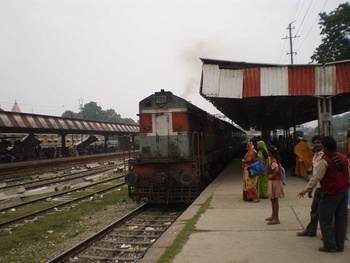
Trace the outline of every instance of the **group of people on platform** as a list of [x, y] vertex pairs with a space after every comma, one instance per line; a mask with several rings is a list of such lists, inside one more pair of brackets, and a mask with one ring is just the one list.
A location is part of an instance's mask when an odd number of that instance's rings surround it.
[[[315, 190], [311, 207], [311, 218], [310, 222], [304, 231], [297, 233], [297, 236], [316, 236], [318, 222], [320, 222], [323, 244], [318, 251], [327, 252], [343, 252], [346, 235], [348, 216], [348, 196], [350, 179], [349, 176], [349, 162], [348, 157], [341, 153], [337, 152], [337, 144], [333, 137], [316, 135], [312, 139], [313, 151], [308, 145], [304, 138], [300, 136], [294, 148], [295, 160], [295, 174], [299, 177], [305, 177], [308, 172], [312, 171], [312, 176], [305, 189], [297, 194], [298, 197], [302, 197], [307, 193], [311, 199], [314, 188]], [[284, 197], [284, 191], [282, 179], [282, 159], [276, 145], [270, 145], [268, 148], [263, 140], [257, 140], [256, 147], [252, 141], [247, 142], [247, 152], [242, 160], [243, 174], [243, 200], [255, 203], [259, 202], [261, 198], [270, 198], [272, 210], [272, 215], [266, 219], [268, 225], [280, 224], [279, 217], [279, 206], [278, 199]], [[249, 174], [248, 167], [259, 159], [264, 163], [267, 168], [265, 172], [253, 178]]]
[[[279, 218], [279, 209], [278, 198], [284, 198], [284, 193], [281, 170], [281, 158], [277, 149], [274, 145], [267, 147], [264, 141], [261, 140], [257, 142], [257, 152], [253, 143], [254, 142], [248, 141], [247, 146], [247, 152], [242, 160], [243, 174], [243, 200], [255, 203], [259, 202], [261, 198], [270, 199], [272, 207], [272, 215], [268, 218], [266, 220], [269, 225], [280, 223]], [[261, 175], [254, 177], [250, 177], [248, 169], [248, 166], [260, 159], [264, 163], [267, 168]]]
[[291, 137], [285, 138], [281, 134], [278, 138], [271, 140], [264, 140], [258, 137], [252, 139], [255, 145], [261, 140], [268, 146], [274, 145], [277, 149], [281, 158], [281, 163], [284, 168], [292, 169], [292, 175], [299, 177], [305, 177], [312, 169], [312, 165], [313, 151], [309, 146], [307, 142], [302, 135], [298, 135], [295, 140]]

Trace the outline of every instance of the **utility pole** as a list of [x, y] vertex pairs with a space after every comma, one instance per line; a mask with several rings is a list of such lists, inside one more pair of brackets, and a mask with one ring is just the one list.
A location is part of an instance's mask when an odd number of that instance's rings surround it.
[[291, 25], [296, 21], [292, 21], [294, 22], [289, 23], [289, 25], [287, 29], [288, 31], [289, 29], [289, 37], [287, 36], [284, 38], [281, 39], [289, 39], [290, 43], [290, 53], [287, 53], [287, 55], [290, 54], [291, 56], [291, 64], [293, 64], [293, 54], [296, 54], [296, 52], [293, 52], [293, 46], [292, 39], [300, 36], [292, 36], [292, 29], [296, 29]]

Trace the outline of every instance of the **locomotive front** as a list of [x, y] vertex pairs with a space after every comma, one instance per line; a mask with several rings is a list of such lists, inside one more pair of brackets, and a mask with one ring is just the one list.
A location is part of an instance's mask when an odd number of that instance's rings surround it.
[[202, 189], [201, 185], [198, 153], [194, 148], [198, 148], [200, 123], [196, 114], [189, 110], [189, 103], [185, 100], [174, 95], [170, 92], [162, 90], [142, 100], [139, 104], [140, 142], [140, 155], [135, 159], [129, 161], [129, 172], [125, 177], [125, 181], [128, 185], [129, 195], [133, 200], [138, 202], [143, 201], [153, 203], [190, 203], [196, 199]]

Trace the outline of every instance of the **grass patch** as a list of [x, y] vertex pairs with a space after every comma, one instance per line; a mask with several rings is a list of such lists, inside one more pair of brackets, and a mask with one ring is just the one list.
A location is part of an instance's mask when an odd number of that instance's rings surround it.
[[181, 250], [184, 245], [188, 240], [190, 235], [191, 234], [195, 232], [201, 232], [197, 230], [195, 226], [198, 221], [200, 217], [210, 206], [212, 200], [212, 196], [210, 196], [201, 206], [195, 216], [189, 220], [187, 222], [184, 227], [178, 235], [177, 235], [172, 244], [168, 247], [166, 249], [162, 256], [158, 259], [157, 263], [168, 263], [172, 261], [175, 257]]
[[0, 262], [34, 263], [45, 262], [45, 259], [51, 258], [56, 254], [59, 249], [62, 249], [63, 243], [82, 234], [90, 228], [97, 225], [106, 225], [105, 218], [100, 217], [102, 210], [106, 210], [109, 207], [113, 207], [113, 218], [116, 219], [120, 216], [127, 210], [126, 204], [118, 201], [122, 199], [129, 200], [126, 186], [119, 191], [114, 191], [102, 196], [95, 197], [91, 200], [83, 201], [73, 205], [70, 207], [59, 212], [55, 212], [39, 216], [37, 221], [12, 229], [12, 233], [1, 233], [0, 252]]

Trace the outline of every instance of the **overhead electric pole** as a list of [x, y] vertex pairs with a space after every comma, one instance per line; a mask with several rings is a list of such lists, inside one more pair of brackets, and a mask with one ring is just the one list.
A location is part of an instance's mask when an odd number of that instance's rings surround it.
[[294, 21], [290, 23], [287, 29], [288, 31], [289, 29], [289, 37], [287, 36], [284, 38], [281, 39], [289, 39], [290, 43], [290, 53], [287, 53], [287, 55], [290, 54], [291, 56], [291, 64], [293, 64], [293, 55], [297, 53], [295, 52], [293, 52], [293, 46], [292, 39], [300, 36], [292, 36], [292, 29], [294, 29], [294, 27], [292, 27], [292, 24], [296, 21]]

